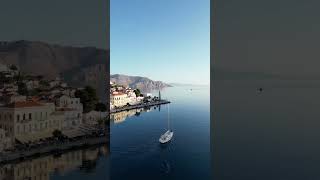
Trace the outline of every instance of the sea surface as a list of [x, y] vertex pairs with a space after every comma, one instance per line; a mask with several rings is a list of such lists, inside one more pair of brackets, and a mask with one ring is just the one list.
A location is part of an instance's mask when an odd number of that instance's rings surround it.
[[[293, 81], [280, 80], [240, 81], [216, 81], [214, 85], [213, 103], [214, 115], [212, 121], [214, 129], [212, 142], [213, 144], [213, 159], [214, 179], [225, 180], [241, 179], [252, 180], [297, 180], [303, 179], [305, 180], [320, 179], [320, 81]], [[257, 89], [261, 87], [264, 89], [261, 93]]]
[[[128, 112], [125, 119], [117, 117], [114, 118], [117, 120], [111, 122], [111, 141], [110, 148], [111, 152], [110, 161], [111, 180], [138, 179], [154, 179], [152, 180], [163, 179], [169, 180], [177, 179], [192, 180], [197, 179], [206, 180], [210, 179], [210, 120], [210, 97], [209, 86], [177, 86], [161, 90], [161, 97], [170, 101], [169, 108], [169, 124], [168, 121], [168, 105], [161, 105], [159, 111], [159, 107], [153, 108], [149, 110], [138, 110], [138, 112]], [[168, 127], [173, 130], [174, 134], [172, 141], [162, 146], [158, 141], [160, 136], [167, 130]], [[159, 92], [155, 90], [151, 95], [158, 96]]]
[[[110, 146], [101, 146], [84, 149], [76, 149], [57, 155], [48, 155], [0, 166], [0, 179], [36, 179], [59, 180], [100, 180], [153, 179], [151, 180], [164, 179], [169, 180], [177, 179], [192, 180], [196, 179], [209, 180], [211, 167], [210, 156], [210, 97], [209, 86], [177, 86], [161, 90], [161, 97], [171, 101], [168, 113], [168, 105], [163, 105], [145, 109], [138, 109], [119, 113], [111, 115], [110, 129], [111, 133]], [[161, 134], [165, 132], [169, 128], [175, 132], [172, 141], [165, 145], [160, 145], [158, 140]], [[151, 93], [157, 97], [160, 92], [156, 91]], [[169, 114], [170, 120], [168, 121]]]

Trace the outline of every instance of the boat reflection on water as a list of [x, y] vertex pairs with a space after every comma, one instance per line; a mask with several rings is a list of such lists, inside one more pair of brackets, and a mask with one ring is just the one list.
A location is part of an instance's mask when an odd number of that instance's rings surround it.
[[165, 160], [165, 161], [162, 162], [161, 169], [163, 173], [168, 174], [171, 172], [171, 167], [170, 162]]
[[54, 176], [63, 176], [70, 172], [77, 170], [82, 171], [86, 173], [91, 172], [96, 168], [99, 158], [109, 156], [109, 147], [106, 145], [99, 145], [101, 146], [91, 147], [86, 148], [65, 152], [58, 155], [50, 155], [44, 156], [13, 163], [0, 165], [0, 179], [3, 180], [21, 179], [22, 180], [36, 179], [43, 180], [50, 180]]

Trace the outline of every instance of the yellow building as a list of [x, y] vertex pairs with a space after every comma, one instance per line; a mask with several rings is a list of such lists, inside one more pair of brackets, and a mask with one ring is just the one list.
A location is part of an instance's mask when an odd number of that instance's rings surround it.
[[114, 93], [110, 95], [110, 102], [113, 107], [120, 107], [124, 106], [129, 102], [128, 99], [129, 101], [127, 94], [118, 92], [114, 92]]
[[51, 137], [53, 131], [57, 129], [60, 130], [62, 122], [64, 118], [63, 114], [59, 114], [55, 113], [55, 107], [54, 103], [41, 103], [33, 101], [23, 101], [21, 102], [15, 102], [8, 105], [4, 107], [0, 107], [0, 128], [4, 129], [12, 139], [13, 143], [15, 139], [16, 139], [22, 142], [36, 141], [47, 137]]

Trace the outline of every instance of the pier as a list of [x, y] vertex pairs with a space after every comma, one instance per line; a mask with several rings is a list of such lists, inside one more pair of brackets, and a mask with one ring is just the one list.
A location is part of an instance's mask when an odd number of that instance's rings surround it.
[[172, 102], [165, 100], [160, 100], [158, 101], [148, 102], [134, 105], [126, 106], [118, 108], [112, 109], [110, 112], [110, 114], [119, 112], [124, 111], [135, 109], [149, 107], [165, 104], [168, 104]]

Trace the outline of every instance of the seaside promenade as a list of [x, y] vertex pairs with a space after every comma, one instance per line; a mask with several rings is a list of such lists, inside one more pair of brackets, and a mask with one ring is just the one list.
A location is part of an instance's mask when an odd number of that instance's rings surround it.
[[110, 112], [110, 114], [119, 112], [124, 111], [135, 109], [149, 107], [159, 105], [172, 103], [170, 101], [164, 100], [157, 100], [159, 101], [147, 102], [135, 105], [126, 106], [118, 108], [112, 109]]
[[106, 133], [102, 135], [98, 136], [92, 136], [90, 137], [86, 136], [82, 137], [78, 137], [75, 139], [68, 139], [64, 141], [58, 141], [54, 142], [34, 148], [20, 150], [1, 152], [0, 155], [0, 164], [4, 164], [13, 161], [17, 161], [34, 157], [35, 156], [39, 156], [45, 154], [50, 154], [61, 153], [65, 151], [77, 148], [79, 148], [87, 146], [92, 146], [101, 144], [105, 144], [109, 143], [109, 137]]

